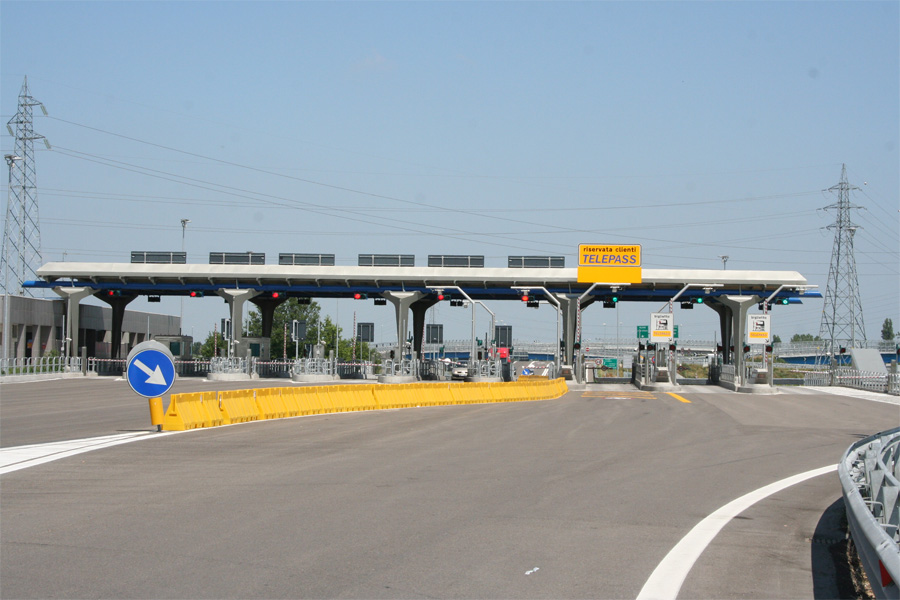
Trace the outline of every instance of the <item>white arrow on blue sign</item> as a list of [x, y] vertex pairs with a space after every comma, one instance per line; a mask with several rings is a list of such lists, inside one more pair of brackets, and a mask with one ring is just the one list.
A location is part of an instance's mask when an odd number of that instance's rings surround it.
[[167, 393], [174, 383], [175, 377], [174, 359], [170, 351], [161, 343], [154, 341], [148, 341], [136, 345], [129, 354], [126, 363], [126, 378], [130, 386], [135, 393], [148, 398], [155, 398]]

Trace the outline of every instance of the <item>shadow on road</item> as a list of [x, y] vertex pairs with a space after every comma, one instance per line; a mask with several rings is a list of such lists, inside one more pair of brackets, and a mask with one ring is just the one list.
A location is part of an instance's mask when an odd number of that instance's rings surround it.
[[852, 542], [849, 536], [845, 509], [843, 498], [839, 498], [822, 514], [811, 541], [811, 565], [814, 599], [837, 599], [866, 600], [873, 598]]

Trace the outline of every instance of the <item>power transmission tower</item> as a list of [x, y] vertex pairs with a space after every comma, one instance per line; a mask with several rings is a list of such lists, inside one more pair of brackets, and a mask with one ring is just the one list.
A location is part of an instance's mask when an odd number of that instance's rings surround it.
[[863, 208], [850, 203], [850, 191], [860, 189], [849, 184], [846, 175], [846, 165], [843, 165], [840, 183], [826, 190], [838, 195], [838, 201], [824, 208], [826, 210], [836, 210], [836, 222], [826, 228], [834, 231], [834, 241], [819, 335], [824, 340], [829, 342], [832, 354], [837, 344], [853, 347], [866, 340], [853, 243], [855, 232], [859, 227], [850, 220], [850, 210]]
[[4, 155], [9, 169], [9, 184], [2, 252], [2, 268], [5, 294], [32, 293], [22, 288], [22, 282], [36, 279], [36, 270], [42, 262], [41, 252], [40, 229], [34, 158], [34, 140], [42, 140], [49, 150], [50, 146], [44, 136], [34, 133], [32, 125], [33, 106], [39, 106], [46, 116], [47, 112], [43, 105], [29, 94], [26, 76], [19, 94], [17, 112], [7, 124], [10, 135], [15, 138], [15, 154]]

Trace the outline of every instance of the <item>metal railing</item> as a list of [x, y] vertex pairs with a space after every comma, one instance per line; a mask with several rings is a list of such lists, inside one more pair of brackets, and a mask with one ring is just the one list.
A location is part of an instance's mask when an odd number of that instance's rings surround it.
[[251, 365], [247, 358], [241, 357], [214, 357], [209, 360], [209, 374], [238, 374], [242, 373], [251, 374]]
[[831, 373], [828, 371], [819, 370], [811, 371], [803, 370], [803, 386], [828, 386], [831, 382]]
[[43, 375], [47, 374], [81, 372], [82, 368], [82, 361], [80, 357], [41, 357], [0, 359], [0, 376], [37, 375]]
[[900, 582], [900, 503], [897, 498], [900, 493], [900, 426], [860, 441], [850, 446], [838, 466], [838, 472], [842, 487], [850, 532], [876, 598], [900, 598], [900, 588], [896, 582]]
[[485, 360], [477, 361], [475, 365], [475, 373], [477, 377], [492, 378], [501, 378], [501, 362], [498, 360], [491, 361]]
[[417, 367], [416, 362], [409, 359], [389, 359], [382, 362], [382, 373], [387, 376], [408, 377], [415, 377], [417, 373]]
[[292, 375], [322, 375], [333, 376], [335, 373], [335, 363], [331, 360], [323, 358], [299, 358], [294, 361], [292, 367]]
[[900, 373], [896, 372], [880, 373], [856, 370], [844, 367], [840, 367], [834, 370], [831, 385], [847, 387], [878, 392], [886, 393], [894, 395], [900, 395]]
[[719, 381], [733, 384], [735, 381], [736, 369], [735, 365], [729, 364], [721, 364], [719, 371]]

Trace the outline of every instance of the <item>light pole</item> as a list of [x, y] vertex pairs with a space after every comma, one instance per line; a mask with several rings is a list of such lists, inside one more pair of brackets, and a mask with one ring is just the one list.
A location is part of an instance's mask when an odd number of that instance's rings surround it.
[[[11, 354], [11, 339], [10, 308], [11, 297], [10, 284], [10, 241], [8, 240], [9, 230], [9, 223], [6, 223], [6, 232], [4, 236], [4, 246], [2, 250], [5, 261], [4, 286], [5, 295], [4, 300], [4, 315], [2, 340], [3, 348], [3, 359], [9, 359]], [[8, 165], [9, 174], [8, 179], [7, 221], [10, 215], [10, 198], [12, 194], [12, 173], [14, 162], [24, 160], [20, 157], [15, 155], [8, 154], [4, 157]]]
[[726, 265], [729, 258], [729, 256], [727, 255], [721, 255], [718, 257], [722, 260], [723, 266], [723, 270], [727, 269]]
[[[182, 245], [181, 249], [183, 254], [185, 251], [185, 235], [186, 225], [190, 222], [190, 219], [184, 218], [180, 220], [182, 228]], [[179, 331], [180, 335], [183, 331], [183, 296], [181, 296], [180, 301], [180, 308]]]

